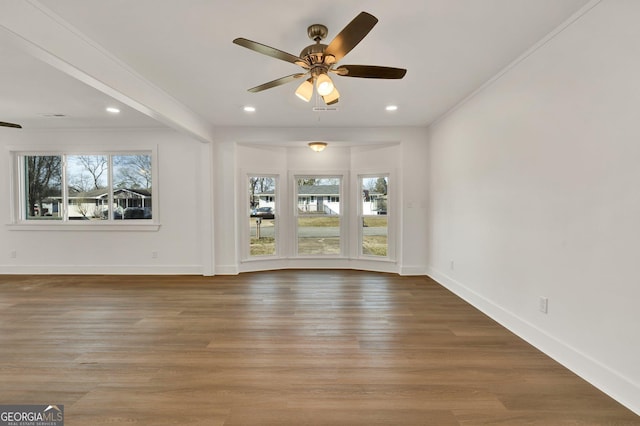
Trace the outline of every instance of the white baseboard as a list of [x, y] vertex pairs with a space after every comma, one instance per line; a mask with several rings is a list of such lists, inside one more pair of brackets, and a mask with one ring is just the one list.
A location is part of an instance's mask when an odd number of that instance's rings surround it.
[[[240, 273], [245, 272], [252, 272], [274, 270], [297, 269], [337, 269], [360, 270], [385, 273], [399, 273], [396, 262], [364, 259], [334, 258], [281, 258], [265, 260], [255, 259], [241, 262], [238, 270]], [[424, 275], [424, 267], [422, 273], [417, 275]]]
[[238, 275], [239, 273], [239, 269], [237, 265], [233, 264], [234, 265], [216, 265], [215, 268], [215, 275]]
[[417, 276], [426, 275], [426, 268], [423, 266], [401, 266], [399, 274], [405, 276]]
[[46, 274], [75, 275], [103, 275], [107, 274], [114, 275], [203, 275], [203, 269], [201, 265], [0, 265], [0, 274], [15, 274], [20, 275], [29, 274], [42, 275]]
[[640, 386], [609, 367], [557, 339], [557, 338], [491, 301], [468, 287], [445, 274], [431, 267], [427, 267], [427, 275], [437, 282], [463, 299], [529, 343], [634, 412], [640, 416]]

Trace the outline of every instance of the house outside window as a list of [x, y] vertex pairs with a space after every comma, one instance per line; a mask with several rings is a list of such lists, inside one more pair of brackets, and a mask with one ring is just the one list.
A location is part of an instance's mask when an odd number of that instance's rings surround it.
[[295, 210], [297, 241], [297, 252], [298, 256], [317, 255], [341, 255], [342, 251], [341, 236], [341, 225], [342, 214], [340, 200], [342, 177], [338, 176], [297, 176], [295, 180], [296, 196], [297, 201]]

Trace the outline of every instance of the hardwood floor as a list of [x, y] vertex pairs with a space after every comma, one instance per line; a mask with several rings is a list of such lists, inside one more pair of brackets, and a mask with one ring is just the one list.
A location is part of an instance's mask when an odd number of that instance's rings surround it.
[[522, 425], [640, 425], [640, 418], [426, 277], [411, 277], [356, 271], [309, 271], [291, 270], [226, 276], [0, 276], [0, 404], [64, 404], [66, 426], [111, 424], [174, 425]]

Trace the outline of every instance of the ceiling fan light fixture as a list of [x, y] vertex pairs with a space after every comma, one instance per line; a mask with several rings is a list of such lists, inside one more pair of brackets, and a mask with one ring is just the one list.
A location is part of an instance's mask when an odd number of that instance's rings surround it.
[[317, 86], [317, 90], [319, 95], [324, 96], [328, 95], [334, 90], [334, 86], [332, 81], [330, 77], [325, 73], [318, 75], [316, 84]]
[[[326, 37], [328, 33], [327, 26], [320, 24], [314, 24], [308, 27], [307, 36], [316, 43], [305, 47], [298, 56], [242, 37], [234, 39], [232, 43], [270, 57], [297, 65], [303, 68], [304, 72], [289, 75], [248, 89], [249, 92], [254, 93], [273, 88], [310, 75], [311, 78], [299, 85], [295, 92], [297, 96], [307, 102], [311, 100], [315, 90], [316, 98], [320, 95], [328, 106], [338, 102], [339, 94], [334, 88], [333, 80], [328, 76], [329, 72], [345, 77], [380, 79], [402, 79], [406, 73], [406, 69], [385, 66], [363, 65], [344, 65], [333, 68], [337, 63], [363, 40], [377, 23], [379, 19], [363, 10], [350, 22], [327, 44], [321, 43]], [[337, 110], [338, 109], [316, 106], [312, 110], [317, 111]]]
[[327, 95], [322, 97], [327, 106], [328, 105], [332, 105], [338, 102], [340, 94], [339, 93], [336, 87], [334, 86], [333, 90]]
[[313, 94], [313, 85], [310, 78], [299, 85], [295, 93], [298, 97], [308, 103], [311, 99]]
[[312, 150], [316, 152], [320, 152], [324, 150], [327, 146], [328, 144], [325, 142], [316, 141], [308, 143], [308, 145]]

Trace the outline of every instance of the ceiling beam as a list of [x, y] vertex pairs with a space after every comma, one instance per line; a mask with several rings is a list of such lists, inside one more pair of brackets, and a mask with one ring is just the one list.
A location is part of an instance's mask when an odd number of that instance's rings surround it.
[[36, 0], [15, 1], [11, 0], [0, 0], [0, 28], [4, 29], [8, 36], [15, 41], [17, 46], [59, 70], [110, 96], [128, 106], [177, 130], [187, 134], [203, 142], [213, 142], [213, 126], [206, 120], [138, 73]]

